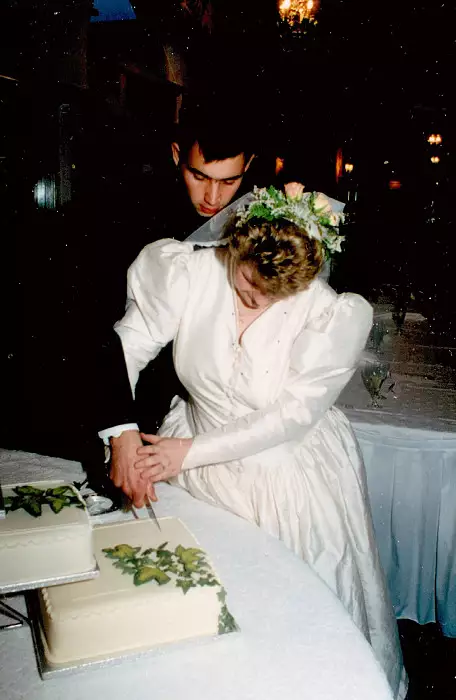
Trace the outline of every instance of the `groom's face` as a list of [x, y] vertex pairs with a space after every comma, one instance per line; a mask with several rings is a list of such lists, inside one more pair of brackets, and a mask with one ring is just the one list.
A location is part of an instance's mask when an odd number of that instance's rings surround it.
[[173, 155], [174, 161], [180, 168], [190, 199], [199, 215], [210, 218], [226, 206], [233, 198], [241, 185], [242, 179], [250, 164], [245, 162], [244, 154], [218, 161], [206, 162], [198, 144], [194, 144], [184, 160], [181, 156], [178, 144], [173, 143]]

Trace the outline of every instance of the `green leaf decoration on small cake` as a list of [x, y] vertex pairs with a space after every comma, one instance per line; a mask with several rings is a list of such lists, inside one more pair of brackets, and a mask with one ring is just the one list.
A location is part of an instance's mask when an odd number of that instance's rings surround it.
[[23, 496], [38, 496], [42, 494], [44, 490], [28, 485], [22, 485], [24, 486], [19, 486], [13, 489], [16, 494]]
[[48, 503], [54, 513], [58, 513], [63, 509], [66, 504], [66, 503], [65, 499], [59, 498], [48, 498]]
[[56, 497], [60, 496], [64, 496], [68, 494], [67, 493], [69, 490], [72, 494], [71, 488], [70, 490], [68, 486], [59, 486], [61, 487], [56, 487], [47, 491]]
[[54, 488], [42, 489], [29, 485], [23, 485], [13, 488], [14, 496], [5, 498], [6, 512], [23, 509], [32, 516], [37, 518], [41, 516], [43, 506], [48, 505], [55, 514], [59, 513], [66, 507], [74, 506], [81, 509], [86, 508], [70, 486], [59, 486]]
[[28, 499], [24, 499], [22, 503], [22, 508], [27, 512], [34, 517], [38, 517], [42, 515], [42, 503], [37, 499], [32, 498]]

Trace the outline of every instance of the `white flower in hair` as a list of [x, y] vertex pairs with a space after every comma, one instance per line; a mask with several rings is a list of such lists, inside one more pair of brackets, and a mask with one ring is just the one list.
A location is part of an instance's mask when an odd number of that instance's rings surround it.
[[306, 231], [309, 237], [320, 241], [325, 249], [326, 256], [330, 257], [333, 253], [341, 251], [341, 244], [346, 237], [339, 235], [338, 228], [344, 220], [343, 211], [334, 211], [333, 204], [340, 204], [320, 193], [315, 192], [305, 193], [303, 184], [298, 183], [289, 183], [285, 187], [285, 193], [273, 187], [265, 188], [254, 188], [253, 199], [237, 212], [238, 221], [241, 225], [252, 219], [260, 219], [272, 222], [278, 219], [284, 219], [290, 221]]
[[290, 182], [284, 186], [286, 196], [290, 199], [295, 199], [300, 200], [303, 194], [304, 190], [304, 186], [300, 183], [294, 182]]
[[328, 198], [322, 193], [317, 193], [314, 202], [315, 210], [320, 213], [324, 213], [328, 214], [332, 213], [332, 208]]

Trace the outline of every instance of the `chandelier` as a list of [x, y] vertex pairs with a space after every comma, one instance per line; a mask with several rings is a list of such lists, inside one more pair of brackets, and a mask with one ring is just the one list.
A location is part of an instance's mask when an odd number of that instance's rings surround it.
[[278, 8], [281, 20], [289, 25], [293, 30], [302, 31], [303, 26], [306, 26], [312, 23], [317, 24], [316, 15], [318, 12], [320, 4], [320, 0], [279, 0], [278, 4]]

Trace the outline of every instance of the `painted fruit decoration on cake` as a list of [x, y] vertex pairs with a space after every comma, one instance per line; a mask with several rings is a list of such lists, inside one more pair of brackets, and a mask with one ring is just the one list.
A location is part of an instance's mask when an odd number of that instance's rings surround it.
[[195, 547], [184, 547], [180, 544], [173, 550], [167, 548], [169, 542], [164, 542], [156, 548], [148, 548], [141, 552], [142, 547], [134, 547], [128, 544], [121, 544], [102, 550], [106, 557], [112, 560], [113, 566], [126, 574], [132, 575], [134, 585], [138, 586], [151, 582], [161, 586], [168, 584], [174, 580], [174, 586], [181, 589], [184, 595], [193, 587], [216, 586], [220, 588], [217, 596], [221, 604], [218, 633], [222, 634], [238, 630], [237, 626], [225, 603], [226, 593], [214, 575], [203, 551]]
[[53, 488], [42, 489], [31, 485], [23, 485], [12, 488], [13, 496], [5, 497], [5, 507], [6, 513], [18, 510], [22, 508], [33, 517], [37, 518], [42, 515], [42, 509], [43, 505], [48, 505], [52, 511], [57, 515], [63, 508], [73, 506], [82, 509], [86, 508], [83, 503], [69, 485], [58, 486]]

